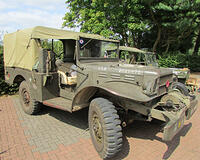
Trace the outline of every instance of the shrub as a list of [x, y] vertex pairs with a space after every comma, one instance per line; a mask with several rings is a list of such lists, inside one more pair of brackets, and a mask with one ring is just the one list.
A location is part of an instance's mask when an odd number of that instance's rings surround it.
[[169, 53], [166, 55], [158, 55], [158, 60], [159, 66], [168, 68], [172, 67], [170, 68], [188, 68], [192, 71], [195, 72], [199, 72], [200, 70], [200, 56], [196, 56], [185, 54], [179, 52], [175, 52], [173, 53]]
[[14, 94], [18, 91], [18, 87], [17, 84], [15, 84], [11, 85], [11, 86], [4, 81], [4, 70], [3, 55], [3, 48], [4, 47], [0, 46], [0, 96], [5, 94], [9, 94], [10, 95]]
[[184, 54], [177, 52], [175, 53], [169, 53], [166, 55], [160, 56], [159, 54], [158, 58], [158, 62], [160, 66], [165, 67], [174, 67], [179, 68], [177, 67], [183, 68], [188, 66], [187, 56]]
[[188, 67], [192, 70], [190, 71], [196, 72], [200, 72], [200, 56], [193, 56], [191, 54], [188, 58]]

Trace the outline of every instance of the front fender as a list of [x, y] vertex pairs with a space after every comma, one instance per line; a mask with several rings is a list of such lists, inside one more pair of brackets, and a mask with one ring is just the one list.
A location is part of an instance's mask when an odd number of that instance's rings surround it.
[[109, 82], [105, 82], [101, 84], [97, 85], [87, 86], [78, 91], [73, 99], [73, 103], [72, 107], [81, 104], [88, 104], [89, 100], [96, 92], [99, 89], [103, 90], [111, 94], [116, 96], [130, 99], [135, 101], [142, 102], [147, 102], [156, 97], [150, 97], [144, 94], [141, 88], [141, 87], [131, 83], [118, 81], [111, 81]]
[[144, 94], [142, 89], [141, 86], [132, 83], [121, 81], [109, 81], [111, 82], [106, 82], [100, 85], [99, 87], [117, 96], [118, 96], [134, 100], [135, 101], [143, 102], [147, 102], [151, 100], [156, 97], [150, 97]]

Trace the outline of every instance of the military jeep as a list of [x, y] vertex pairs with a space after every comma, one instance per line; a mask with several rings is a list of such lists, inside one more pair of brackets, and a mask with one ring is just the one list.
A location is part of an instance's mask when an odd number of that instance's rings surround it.
[[[123, 51], [124, 53], [125, 51], [124, 61], [129, 64], [136, 64], [140, 65], [153, 66], [157, 67], [159, 66], [157, 60], [156, 55], [152, 52], [150, 52], [142, 50], [132, 47], [120, 46], [119, 48], [121, 55]], [[188, 79], [190, 74], [190, 70], [187, 68], [169, 68], [167, 69], [171, 69], [176, 78], [178, 82], [185, 84]]]
[[[24, 112], [31, 115], [37, 113], [42, 106], [42, 104], [66, 111], [73, 112], [89, 107], [88, 119], [91, 138], [94, 146], [101, 158], [108, 158], [113, 156], [121, 150], [123, 141], [122, 134], [122, 127], [123, 127], [135, 120], [150, 121], [154, 119], [160, 120], [163, 124], [163, 140], [170, 141], [181, 129], [184, 125], [184, 120], [191, 118], [197, 107], [197, 101], [195, 96], [187, 95], [172, 87], [174, 85], [172, 71], [168, 69], [119, 63], [119, 41], [104, 38], [98, 35], [80, 33], [37, 26], [33, 28], [18, 31], [4, 36], [4, 42], [5, 79], [10, 84], [15, 83], [19, 84], [19, 95], [22, 108]], [[59, 41], [63, 43], [63, 55], [62, 59], [56, 59], [56, 54], [52, 44], [52, 48], [42, 48], [42, 40], [49, 40], [53, 43]], [[110, 48], [114, 48], [112, 53], [108, 53]]]

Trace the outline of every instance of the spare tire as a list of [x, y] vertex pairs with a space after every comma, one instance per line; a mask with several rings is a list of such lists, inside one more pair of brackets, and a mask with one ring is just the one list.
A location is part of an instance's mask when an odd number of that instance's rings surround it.
[[188, 93], [190, 93], [188, 89], [186, 88], [185, 84], [178, 82], [176, 82], [172, 84], [172, 89], [176, 89], [180, 91], [180, 92], [186, 96], [190, 96], [190, 94]]

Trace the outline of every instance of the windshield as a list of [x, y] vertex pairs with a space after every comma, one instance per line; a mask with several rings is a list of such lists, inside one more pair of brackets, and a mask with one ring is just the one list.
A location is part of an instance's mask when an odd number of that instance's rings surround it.
[[157, 59], [156, 60], [156, 55], [151, 53], [147, 53], [146, 55], [147, 65], [152, 66], [158, 66]]
[[82, 37], [79, 41], [80, 57], [80, 59], [116, 59], [117, 61], [118, 57], [117, 51], [118, 49], [118, 43], [112, 42], [103, 41], [99, 40], [83, 38]]
[[[128, 55], [127, 57], [129, 58], [126, 60], [129, 64], [131, 64], [146, 65], [145, 56], [143, 53], [132, 52], [128, 52], [129, 57]], [[123, 50], [122, 54], [124, 52]]]

